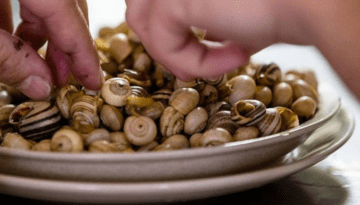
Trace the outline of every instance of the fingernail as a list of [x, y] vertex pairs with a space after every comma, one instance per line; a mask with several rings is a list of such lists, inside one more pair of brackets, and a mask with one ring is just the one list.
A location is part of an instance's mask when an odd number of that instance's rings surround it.
[[38, 99], [36, 100], [44, 99], [49, 96], [51, 91], [51, 87], [49, 81], [45, 80], [45, 79], [38, 76], [36, 76], [30, 75], [32, 76], [28, 76], [24, 81], [20, 83], [17, 87], [20, 91], [29, 97], [33, 99]]

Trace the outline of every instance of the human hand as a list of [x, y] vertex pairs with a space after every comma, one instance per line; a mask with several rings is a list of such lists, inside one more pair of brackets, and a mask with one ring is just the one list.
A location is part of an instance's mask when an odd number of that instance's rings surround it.
[[[13, 86], [17, 88], [26, 95], [34, 99], [41, 99], [45, 98], [49, 95], [53, 85], [61, 86], [66, 83], [71, 72], [80, 83], [90, 89], [96, 90], [100, 88], [103, 80], [98, 60], [98, 56], [88, 29], [87, 22], [87, 6], [85, 0], [58, 0], [54, 1], [40, 0], [19, 0], [22, 22], [16, 30], [14, 36], [10, 35], [13, 31], [10, 0], [2, 0], [0, 3], [0, 17], [4, 23], [0, 24], [0, 82]], [[48, 40], [47, 52], [45, 61], [38, 55], [37, 50]]]

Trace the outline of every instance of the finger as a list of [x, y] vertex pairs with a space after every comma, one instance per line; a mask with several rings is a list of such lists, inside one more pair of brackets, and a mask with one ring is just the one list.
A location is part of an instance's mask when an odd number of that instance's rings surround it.
[[[75, 1], [71, 0], [54, 1], [40, 0], [20, 0], [20, 3], [24, 4], [32, 13], [40, 18], [45, 25], [49, 38], [53, 43], [55, 48], [60, 54], [60, 52], [69, 57], [57, 62], [65, 62], [70, 69], [74, 76], [81, 84], [90, 89], [96, 90], [100, 88], [103, 81], [99, 64], [98, 55], [89, 31], [87, 25], [86, 20], [80, 11]], [[61, 69], [61, 65], [57, 64], [52, 68], [57, 70]], [[58, 81], [61, 82], [62, 78]]]
[[43, 99], [47, 97], [50, 93], [52, 85], [52, 79], [50, 70], [46, 63], [43, 60], [31, 46], [16, 37], [12, 36], [8, 33], [0, 30], [0, 82], [13, 86], [17, 88], [26, 95], [34, 99]]
[[16, 29], [15, 34], [17, 36], [32, 46], [34, 50], [38, 50], [40, 48], [44, 45], [48, 38], [47, 32], [45, 27], [40, 18], [32, 14], [30, 10], [25, 7], [21, 4], [20, 5], [20, 14], [22, 21]]
[[77, 0], [78, 5], [81, 10], [82, 13], [88, 24], [89, 24], [88, 12], [88, 8], [87, 1], [85, 0]]
[[135, 0], [137, 1], [130, 0], [126, 0], [127, 8], [125, 17], [128, 24], [138, 35], [142, 37], [147, 35], [149, 29], [148, 25], [149, 15], [151, 5], [151, 1], [147, 0]]
[[14, 32], [13, 31], [12, 15], [11, 4], [10, 0], [1, 0], [0, 3], [0, 17], [1, 21], [0, 25], [0, 29], [2, 29], [10, 33]]

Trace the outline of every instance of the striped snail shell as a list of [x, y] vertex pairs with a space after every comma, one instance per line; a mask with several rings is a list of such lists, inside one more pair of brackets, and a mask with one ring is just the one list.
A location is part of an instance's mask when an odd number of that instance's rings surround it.
[[77, 88], [73, 85], [69, 85], [71, 84], [63, 86], [61, 89], [60, 89], [56, 98], [56, 104], [60, 111], [62, 115], [65, 119], [70, 119], [70, 110], [71, 104], [73, 99], [80, 95], [81, 95], [82, 92], [79, 92]]
[[164, 88], [157, 90], [152, 93], [152, 97], [155, 101], [159, 101], [163, 103], [166, 107], [167, 106], [171, 95], [173, 91], [171, 89], [165, 88]]
[[281, 127], [282, 119], [280, 114], [276, 108], [267, 108], [266, 111], [265, 115], [256, 125], [256, 126], [259, 130], [259, 136], [265, 136], [277, 133], [279, 132]]
[[127, 99], [131, 94], [131, 89], [129, 81], [123, 78], [111, 78], [104, 83], [101, 89], [101, 95], [105, 102], [111, 105], [118, 106], [123, 106], [127, 103]]
[[88, 133], [99, 127], [100, 123], [100, 119], [98, 113], [99, 112], [100, 112], [103, 101], [97, 96], [83, 95], [78, 97], [73, 101], [70, 112], [71, 116], [71, 126], [73, 129], [82, 133]]
[[10, 123], [16, 125], [20, 134], [26, 139], [35, 141], [39, 141], [46, 138], [50, 138], [54, 132], [58, 130], [61, 126], [61, 115], [59, 109], [53, 104], [47, 101], [29, 101], [23, 103], [19, 105], [14, 109], [10, 115], [9, 120]]
[[184, 127], [184, 115], [175, 109], [171, 106], [167, 106], [169, 107], [166, 107], [163, 113], [160, 118], [159, 127], [160, 125], [160, 131], [163, 137], [169, 137], [172, 135], [178, 134], [183, 131]]
[[205, 105], [205, 109], [206, 109], [209, 115], [210, 116], [211, 116], [219, 111], [226, 110], [230, 111], [232, 106], [227, 102], [225, 101], [220, 101], [218, 102]]
[[131, 144], [138, 146], [142, 146], [147, 144], [153, 141], [155, 138], [157, 134], [157, 127], [154, 121], [150, 118], [143, 116], [131, 116], [125, 119], [124, 130], [126, 137]]
[[269, 63], [271, 64], [265, 64], [260, 67], [257, 71], [255, 75], [255, 78], [258, 84], [260, 85], [264, 85], [269, 86], [271, 87], [280, 82], [282, 78], [282, 74], [280, 69], [279, 66], [273, 63]]
[[215, 77], [204, 79], [202, 80], [206, 83], [214, 86], [217, 87], [217, 88], [223, 86], [221, 85], [225, 85], [228, 80], [227, 75], [228, 74], [223, 74], [223, 75]]
[[256, 124], [265, 115], [266, 111], [266, 107], [261, 101], [255, 100], [239, 100], [231, 109], [231, 119], [235, 122], [240, 125], [250, 126]]
[[208, 84], [206, 84], [203, 90], [199, 92], [200, 97], [199, 104], [201, 105], [205, 105], [210, 103], [214, 103], [218, 101], [218, 92], [215, 86]]
[[220, 128], [222, 128], [226, 130], [231, 134], [235, 134], [233, 133], [238, 129], [239, 125], [231, 119], [231, 111], [224, 110], [216, 113], [209, 118], [208, 123], [206, 129], [207, 130], [219, 127]]
[[147, 89], [151, 87], [152, 85], [152, 83], [150, 77], [145, 73], [141, 73], [134, 70], [128, 69], [124, 69], [124, 72], [120, 74], [118, 74], [118, 77], [123, 78], [129, 81], [130, 84], [133, 85], [140, 86]]

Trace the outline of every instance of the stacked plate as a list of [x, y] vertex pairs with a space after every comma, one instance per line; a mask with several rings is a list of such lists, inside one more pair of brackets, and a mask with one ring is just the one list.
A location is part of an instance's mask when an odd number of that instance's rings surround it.
[[223, 195], [258, 187], [300, 171], [319, 162], [342, 146], [351, 136], [354, 126], [353, 118], [346, 109], [341, 107], [340, 98], [328, 86], [320, 85], [319, 90], [320, 98], [318, 111], [314, 118], [291, 130], [273, 135], [246, 141], [229, 143], [223, 146], [211, 148], [203, 148], [156, 153], [112, 154], [91, 154], [87, 153], [75, 154], [43, 153], [37, 152], [19, 151], [0, 147], [0, 193], [41, 200], [80, 203], [129, 203], [182, 201]]

